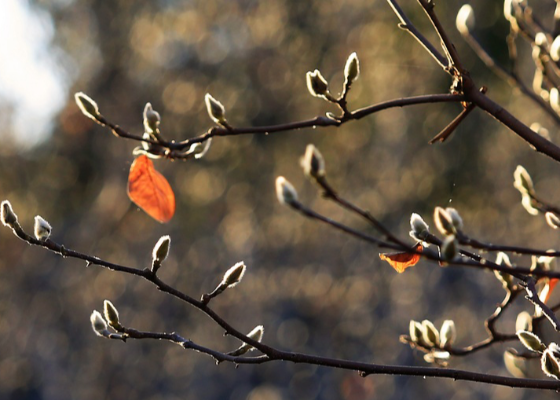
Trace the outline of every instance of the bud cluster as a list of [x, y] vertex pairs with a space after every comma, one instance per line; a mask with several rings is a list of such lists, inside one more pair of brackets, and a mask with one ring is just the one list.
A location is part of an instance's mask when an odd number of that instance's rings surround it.
[[460, 215], [456, 209], [449, 207], [445, 209], [441, 207], [436, 207], [434, 210], [434, 221], [437, 228], [441, 234], [446, 236], [441, 246], [440, 252], [442, 257], [445, 261], [450, 262], [456, 259], [459, 253], [459, 246], [457, 238], [457, 235], [460, 235], [463, 228], [463, 221]]
[[441, 329], [438, 331], [437, 329], [431, 321], [427, 320], [422, 321], [421, 323], [413, 320], [411, 320], [409, 324], [409, 331], [410, 341], [413, 343], [429, 349], [437, 348], [442, 349], [446, 348], [452, 345], [456, 338], [456, 330], [454, 321], [450, 320], [445, 320], [442, 325]]
[[358, 78], [360, 74], [360, 69], [359, 60], [356, 53], [354, 51], [348, 58], [345, 64], [344, 71], [344, 87], [342, 93], [338, 99], [334, 98], [330, 92], [328, 82], [317, 68], [313, 71], [308, 71], [306, 75], [306, 81], [308, 90], [312, 96], [322, 98], [327, 101], [339, 104], [339, 105], [345, 102], [345, 98], [350, 87]]
[[111, 333], [108, 328], [109, 326], [118, 332], [124, 332], [125, 328], [119, 323], [119, 314], [116, 308], [108, 299], [104, 301], [103, 315], [96, 310], [93, 311], [90, 317], [91, 326], [96, 335], [111, 339], [117, 339], [126, 340], [126, 334], [119, 334]]
[[424, 356], [424, 360], [429, 363], [434, 363], [445, 367], [451, 355], [448, 350], [456, 339], [456, 330], [454, 321], [450, 320], [445, 320], [439, 332], [431, 321], [425, 320], [421, 323], [411, 319], [409, 326], [409, 338], [405, 340], [411, 344], [419, 346], [430, 351]]

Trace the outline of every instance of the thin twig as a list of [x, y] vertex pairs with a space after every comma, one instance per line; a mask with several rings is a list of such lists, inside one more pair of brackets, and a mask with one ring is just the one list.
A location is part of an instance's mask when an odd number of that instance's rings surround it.
[[551, 108], [549, 103], [544, 101], [543, 99], [523, 83], [519, 77], [513, 73], [507, 71], [494, 60], [481, 45], [478, 41], [470, 32], [466, 32], [463, 37], [467, 43], [488, 68], [512, 87], [516, 87], [525, 95], [541, 108], [560, 126], [560, 116]]
[[337, 127], [349, 121], [360, 119], [380, 111], [392, 108], [421, 104], [452, 102], [460, 102], [465, 100], [465, 96], [449, 94], [434, 94], [402, 98], [383, 102], [356, 110], [352, 112], [345, 112], [340, 119], [334, 119], [323, 116], [318, 116], [312, 119], [269, 126], [251, 127], [233, 127], [227, 128], [216, 126], [209, 129], [206, 133], [180, 142], [170, 141], [157, 141], [145, 138], [141, 135], [133, 135], [102, 116], [96, 119], [100, 125], [108, 127], [114, 135], [122, 138], [149, 143], [162, 149], [169, 149], [165, 157], [171, 159], [180, 159], [185, 157], [181, 152], [196, 143], [202, 143], [214, 137], [220, 137], [252, 134], [253, 135], [259, 134], [266, 135], [274, 133], [316, 127]]
[[507, 252], [516, 254], [533, 255], [539, 256], [560, 257], [560, 251], [545, 250], [521, 247], [487, 243], [471, 238], [462, 233], [456, 236], [460, 244], [469, 246], [476, 249], [487, 251], [496, 251]]
[[[427, 15], [440, 39], [445, 53], [448, 54], [449, 62], [448, 69], [454, 68], [461, 74], [465, 74], [466, 71], [462, 65], [459, 55], [456, 50], [455, 47], [448, 36], [434, 10], [435, 6], [433, 0], [417, 0]], [[447, 71], [454, 75], [453, 71]]]
[[433, 138], [429, 142], [429, 144], [433, 144], [438, 141], [443, 143], [456, 129], [460, 124], [476, 107], [473, 103], [469, 103], [466, 108], [464, 108], [458, 116], [448, 125], [439, 133]]
[[364, 377], [371, 374], [382, 374], [448, 378], [456, 380], [464, 380], [512, 387], [555, 390], [560, 390], [560, 382], [532, 379], [521, 379], [459, 370], [428, 367], [419, 367], [384, 365], [357, 362], [278, 350], [250, 338], [236, 330], [206, 305], [164, 283], [149, 269], [140, 270], [112, 263], [68, 249], [52, 241], [39, 241], [28, 235], [18, 224], [12, 227], [14, 234], [30, 244], [40, 246], [63, 256], [85, 260], [88, 264], [101, 266], [114, 271], [142, 277], [155, 285], [158, 289], [179, 299], [198, 309], [207, 315], [220, 326], [225, 329], [227, 333], [256, 348], [265, 356], [242, 358], [229, 355], [198, 345], [175, 334], [145, 332], [124, 328], [123, 332], [130, 338], [143, 339], [167, 340], [181, 345], [186, 349], [192, 349], [209, 355], [218, 361], [231, 362], [237, 364], [259, 364], [275, 360], [286, 361], [358, 371]]
[[401, 22], [399, 25], [400, 28], [410, 33], [426, 50], [436, 61], [443, 69], [447, 68], [447, 61], [445, 57], [422, 35], [411, 22], [402, 10], [395, 0], [387, 0], [389, 4]]
[[[478, 255], [462, 250], [459, 251], [473, 260], [469, 260], [462, 258], [457, 258], [451, 261], [442, 259], [438, 254], [426, 247], [421, 251], [415, 251], [409, 247], [405, 250], [399, 245], [389, 242], [384, 241], [372, 236], [356, 230], [322, 215], [306, 207], [301, 203], [297, 201], [293, 201], [288, 205], [306, 217], [325, 223], [333, 228], [382, 248], [405, 251], [411, 254], [419, 254], [430, 260], [451, 265], [462, 266], [474, 268], [505, 272], [521, 280], [527, 280], [528, 276], [560, 278], [560, 272], [540, 270], [532, 270], [529, 268], [518, 267], [514, 268], [504, 265], [499, 265], [491, 261], [484, 259]], [[443, 241], [431, 234], [427, 234], [426, 240], [440, 247]]]
[[390, 241], [401, 246], [403, 250], [410, 248], [410, 245], [402, 241], [394, 235], [369, 212], [364, 210], [347, 200], [341, 197], [331, 185], [327, 181], [326, 177], [321, 177], [315, 180], [323, 190], [323, 196], [328, 199], [333, 201], [337, 204], [346, 209], [357, 214], [366, 220], [371, 224]]

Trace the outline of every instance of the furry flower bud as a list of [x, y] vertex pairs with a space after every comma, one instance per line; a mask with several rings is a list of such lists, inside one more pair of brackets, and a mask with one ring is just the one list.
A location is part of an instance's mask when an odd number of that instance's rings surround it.
[[436, 207], [434, 211], [434, 220], [437, 228], [441, 234], [446, 235], [451, 235], [455, 233], [455, 227], [453, 223], [452, 218], [446, 210], [441, 207]]
[[215, 99], [208, 93], [205, 96], [205, 101], [208, 113], [211, 119], [216, 123], [222, 125], [226, 123], [225, 114], [225, 109], [221, 102]]
[[[259, 325], [246, 335], [248, 337], [260, 343], [263, 337], [264, 331], [264, 327], [261, 325]], [[237, 350], [228, 353], [228, 355], [235, 356], [239, 356], [256, 349], [254, 347], [244, 342]]]
[[428, 320], [424, 320], [422, 323], [423, 331], [423, 338], [424, 342], [433, 347], [439, 345], [439, 333], [432, 322]]
[[34, 233], [37, 240], [47, 240], [50, 236], [52, 229], [51, 225], [44, 219], [40, 216], [36, 215], [34, 221], [35, 219], [34, 228]]
[[454, 235], [450, 235], [445, 238], [441, 247], [441, 254], [444, 260], [450, 262], [456, 258], [458, 254], [458, 241]]
[[524, 194], [534, 195], [535, 191], [531, 177], [523, 166], [518, 165], [514, 173], [514, 187], [521, 192], [522, 196]]
[[411, 340], [415, 343], [422, 343], [423, 339], [423, 332], [424, 330], [421, 323], [417, 322], [418, 321], [411, 320], [409, 324], [409, 333]]
[[143, 122], [146, 133], [151, 133], [158, 132], [161, 119], [160, 114], [153, 109], [151, 103], [147, 102], [145, 106], [143, 114]]
[[517, 331], [516, 334], [523, 345], [530, 350], [534, 352], [542, 353], [546, 348], [546, 347], [542, 342], [538, 336], [533, 333], [526, 331]]
[[4, 200], [1, 204], [0, 216], [1, 222], [2, 220], [3, 225], [8, 226], [13, 228], [16, 223], [17, 225], [18, 221], [17, 215], [14, 212], [10, 202], [8, 200]]
[[324, 158], [318, 150], [313, 144], [307, 145], [305, 154], [301, 161], [301, 164], [303, 168], [305, 175], [316, 179], [325, 176], [325, 165]]
[[358, 57], [354, 51], [348, 58], [345, 66], [344, 73], [345, 79], [347, 83], [352, 83], [358, 79], [360, 71], [359, 62]]
[[83, 92], [79, 92], [74, 95], [76, 103], [84, 115], [96, 121], [101, 115], [99, 111], [97, 103]]
[[91, 321], [92, 328], [97, 335], [102, 337], [106, 337], [109, 335], [107, 323], [99, 312], [95, 310], [96, 311], [93, 311], [90, 318], [90, 323]]
[[415, 213], [411, 213], [410, 224], [412, 230], [410, 232], [410, 236], [418, 240], [424, 240], [424, 236], [429, 232], [429, 227], [419, 214]]
[[231, 288], [236, 286], [242, 279], [246, 270], [246, 266], [243, 262], [239, 262], [227, 270], [223, 277], [221, 285], [227, 288]]
[[117, 330], [121, 328], [122, 328], [119, 321], [119, 315], [117, 310], [113, 304], [108, 300], [104, 300], [104, 314], [106, 321], [108, 321], [109, 325]]
[[307, 84], [308, 89], [311, 95], [315, 97], [325, 97], [328, 93], [328, 83], [322, 75], [319, 70], [316, 69], [314, 72], [307, 72], [306, 76]]
[[440, 334], [440, 345], [443, 349], [447, 345], [451, 345], [455, 341], [456, 335], [456, 328], [453, 320], [445, 320], [441, 327]]
[[560, 362], [555, 354], [549, 349], [544, 351], [544, 352], [541, 358], [541, 367], [544, 373], [548, 376], [556, 379], [560, 379]]
[[166, 235], [160, 238], [154, 247], [152, 255], [153, 256], [152, 271], [156, 272], [163, 262], [167, 257], [169, 253], [170, 247], [170, 243], [171, 241], [170, 236]]
[[560, 226], [560, 219], [555, 213], [551, 212], [546, 212], [545, 217], [548, 225], [554, 229], [558, 229]]
[[297, 193], [293, 185], [282, 176], [279, 176], [276, 180], [276, 191], [277, 197], [280, 203], [289, 205], [297, 201]]
[[470, 31], [474, 30], [475, 24], [475, 18], [473, 8], [468, 4], [464, 4], [461, 8], [457, 14], [456, 23], [457, 30], [463, 35], [468, 35]]

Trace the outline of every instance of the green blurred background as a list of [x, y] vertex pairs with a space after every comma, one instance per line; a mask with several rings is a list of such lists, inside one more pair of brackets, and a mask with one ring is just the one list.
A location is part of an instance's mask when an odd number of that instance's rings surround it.
[[[351, 109], [398, 97], [447, 92], [451, 80], [407, 33], [396, 28], [397, 19], [385, 1], [345, 0], [250, 0], [194, 1], [7, 0], [0, 22], [12, 32], [23, 31], [19, 40], [7, 38], [1, 54], [0, 117], [0, 198], [10, 200], [23, 226], [31, 232], [34, 216], [40, 214], [53, 225], [52, 239], [70, 248], [139, 269], [150, 265], [152, 247], [164, 233], [172, 236], [171, 256], [159, 273], [166, 282], [196, 298], [214, 288], [227, 268], [242, 259], [249, 267], [242, 284], [216, 298], [211, 306], [242, 332], [263, 323], [266, 343], [283, 349], [381, 364], [426, 365], [421, 356], [397, 340], [408, 331], [409, 320], [431, 319], [439, 327], [445, 318], [456, 320], [459, 346], [484, 339], [483, 321], [505, 294], [493, 274], [453, 267], [444, 269], [425, 261], [399, 275], [378, 257], [378, 249], [306, 219], [277, 203], [273, 180], [282, 174], [295, 185], [304, 204], [355, 228], [374, 234], [370, 226], [325, 201], [303, 176], [298, 162], [308, 143], [314, 143], [325, 156], [328, 178], [342, 194], [370, 211], [402, 238], [408, 237], [410, 213], [419, 212], [431, 226], [434, 206], [455, 206], [465, 219], [466, 232], [482, 240], [547, 248], [557, 246], [557, 234], [547, 228], [543, 218], [526, 214], [511, 177], [517, 164], [525, 166], [534, 179], [537, 192], [554, 203], [560, 199], [558, 164], [532, 151], [522, 140], [477, 109], [446, 143], [431, 146], [426, 143], [460, 112], [459, 104], [424, 105], [385, 111], [338, 128], [302, 130], [265, 136], [217, 138], [205, 159], [185, 162], [155, 161], [177, 194], [177, 213], [170, 223], [161, 226], [129, 202], [125, 187], [135, 142], [118, 139], [80, 114], [72, 94], [82, 90], [96, 100], [104, 116], [133, 133], [142, 134], [142, 109], [148, 100], [161, 114], [164, 137], [179, 140], [201, 134], [211, 126], [202, 100], [207, 91], [223, 103], [233, 126], [257, 126], [306, 119], [335, 109], [307, 93], [305, 73], [318, 67], [334, 88], [342, 86], [342, 69], [349, 54], [357, 51], [363, 72], [348, 96]], [[52, 254], [17, 240], [7, 228], [0, 230], [0, 399], [226, 399], [235, 400], [411, 398], [419, 393], [430, 399], [526, 399], [549, 394], [472, 383], [404, 377], [374, 376], [363, 379], [353, 372], [276, 362], [259, 366], [215, 365], [211, 358], [161, 342], [100, 340], [91, 330], [88, 315], [108, 298], [118, 307], [124, 325], [143, 330], [176, 332], [201, 344], [226, 352], [240, 345], [201, 313], [161, 293], [146, 282]], [[550, 130], [553, 142], [557, 139], [552, 120], [518, 92], [495, 78], [466, 46], [453, 26], [461, 0], [438, 1], [437, 10], [477, 84], [489, 86], [488, 94], [528, 124], [538, 121]], [[502, 15], [502, 2], [471, 1], [478, 21], [475, 33], [500, 63], [507, 64], [506, 36], [509, 28]], [[451, 367], [507, 376], [502, 357], [508, 342], [466, 358], [451, 359]], [[435, 45], [436, 37], [415, 1], [403, 0], [401, 6]], [[516, 313], [532, 308], [521, 300], [498, 325], [500, 330], [513, 332]], [[532, 74], [529, 45], [519, 45], [523, 79], [530, 85]], [[555, 1], [533, 1], [536, 14], [550, 26]], [[15, 61], [31, 46], [35, 50], [19, 63]], [[528, 266], [529, 260], [519, 257], [515, 262]]]

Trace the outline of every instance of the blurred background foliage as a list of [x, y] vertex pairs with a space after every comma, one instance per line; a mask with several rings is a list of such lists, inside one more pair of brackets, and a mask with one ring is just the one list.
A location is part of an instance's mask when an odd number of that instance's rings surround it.
[[[159, 273], [164, 280], [195, 298], [215, 287], [225, 269], [242, 259], [249, 267], [242, 284], [213, 300], [213, 307], [237, 328], [247, 332], [260, 323], [265, 327], [264, 342], [279, 348], [381, 364], [425, 365], [421, 356], [398, 342], [398, 335], [407, 333], [409, 320], [456, 320], [459, 346], [485, 338], [483, 322], [505, 295], [493, 274], [453, 267], [445, 269], [424, 261], [400, 275], [378, 259], [378, 249], [321, 226], [279, 205], [274, 192], [274, 178], [284, 174], [297, 188], [302, 202], [355, 228], [374, 233], [368, 225], [323, 200], [313, 185], [305, 180], [298, 163], [307, 143], [314, 143], [325, 155], [328, 178], [342, 194], [370, 211], [401, 237], [408, 237], [410, 213], [419, 212], [431, 226], [434, 206], [455, 206], [465, 219], [466, 232], [482, 240], [544, 248], [557, 247], [557, 234], [546, 227], [544, 220], [525, 213], [511, 175], [518, 164], [525, 166], [534, 179], [537, 191], [552, 202], [560, 200], [558, 164], [534, 152], [527, 144], [482, 112], [476, 110], [444, 145], [426, 143], [461, 111], [458, 104], [425, 105], [385, 111], [338, 128], [306, 130], [269, 135], [218, 138], [204, 160], [183, 162], [156, 161], [156, 166], [169, 180], [177, 195], [177, 212], [171, 223], [161, 225], [130, 204], [125, 190], [135, 142], [118, 139], [80, 114], [72, 94], [82, 90], [96, 100], [104, 116], [133, 133], [142, 134], [142, 109], [148, 100], [162, 114], [162, 135], [175, 141], [201, 134], [212, 125], [203, 105], [207, 91], [225, 105], [229, 122], [236, 126], [259, 126], [298, 120], [336, 110], [307, 93], [305, 73], [318, 67], [334, 89], [342, 85], [342, 69], [349, 54], [357, 51], [363, 72], [348, 97], [351, 109], [394, 98], [449, 91], [450, 79], [407, 33], [396, 28], [397, 20], [385, 1], [204, 0], [181, 1], [21, 0], [22, 7], [41, 17], [41, 26], [52, 34], [43, 51], [51, 57], [64, 99], [52, 120], [35, 126], [34, 113], [26, 114], [21, 131], [13, 122], [19, 106], [4, 93], [1, 98], [0, 194], [11, 201], [24, 227], [31, 229], [33, 216], [40, 214], [52, 224], [54, 241], [113, 262], [141, 268], [149, 266], [152, 247], [164, 233], [172, 236], [171, 256]], [[0, 397], [7, 399], [228, 399], [233, 400], [409, 398], [420, 392], [433, 399], [529, 399], [535, 392], [446, 380], [383, 376], [360, 378], [353, 372], [276, 362], [259, 366], [216, 365], [210, 358], [166, 344], [147, 341], [116, 342], [94, 337], [88, 315], [108, 298], [117, 306], [125, 325], [143, 330], [175, 331], [201, 344], [227, 352], [239, 346], [204, 315], [158, 292], [146, 282], [32, 248], [0, 229]], [[489, 87], [489, 94], [527, 124], [537, 121], [550, 130], [553, 142], [558, 140], [553, 123], [533, 103], [492, 75], [465, 45], [453, 25], [461, 0], [438, 1], [437, 10], [476, 81]], [[499, 62], [507, 63], [506, 25], [501, 2], [471, 1], [478, 21], [475, 33]], [[450, 367], [508, 375], [503, 365], [503, 344], [467, 358], [452, 359]], [[403, 0], [401, 6], [434, 44], [438, 43], [417, 3]], [[555, 1], [532, 1], [538, 16], [550, 25]], [[513, 331], [516, 313], [532, 306], [522, 300], [500, 323], [500, 330]], [[531, 83], [530, 45], [519, 46], [524, 81]], [[25, 132], [45, 132], [40, 138], [28, 139]], [[514, 262], [527, 266], [531, 261], [519, 256]], [[28, 87], [30, 94], [42, 87]]]

